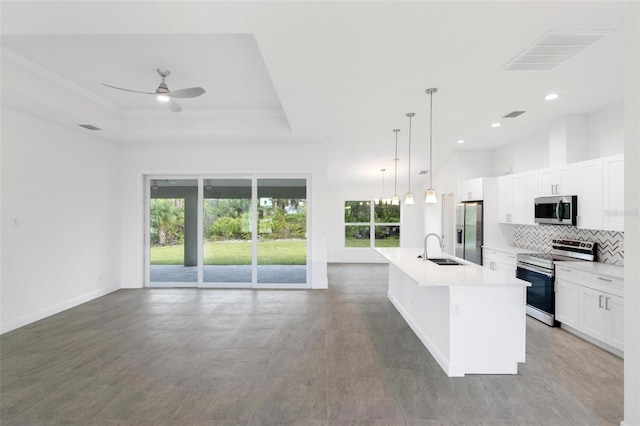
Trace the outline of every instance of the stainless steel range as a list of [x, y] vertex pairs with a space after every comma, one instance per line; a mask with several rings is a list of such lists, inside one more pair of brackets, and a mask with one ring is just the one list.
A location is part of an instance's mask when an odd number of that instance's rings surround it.
[[596, 243], [588, 241], [582, 241], [562, 239], [552, 239], [552, 250], [548, 253], [522, 253], [517, 255], [517, 277], [531, 283], [527, 290], [526, 314], [551, 326], [555, 326], [555, 300], [554, 281], [555, 273], [554, 262], [563, 261], [594, 261], [596, 257]]

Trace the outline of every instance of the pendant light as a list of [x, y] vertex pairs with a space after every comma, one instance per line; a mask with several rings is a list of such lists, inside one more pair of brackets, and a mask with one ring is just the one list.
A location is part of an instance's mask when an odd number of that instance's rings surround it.
[[432, 185], [433, 170], [432, 139], [432, 111], [433, 109], [432, 104], [433, 94], [437, 92], [438, 88], [430, 88], [426, 89], [426, 93], [430, 95], [430, 107], [429, 130], [429, 155], [430, 159], [429, 174], [429, 187], [426, 192], [425, 203], [432, 204], [437, 202], [437, 195], [435, 190]]
[[375, 204], [378, 205], [387, 205], [390, 203], [390, 199], [386, 198], [385, 195], [385, 174], [386, 168], [379, 169], [381, 170], [382, 176], [382, 195], [381, 197], [374, 200]]
[[412, 123], [412, 119], [415, 115], [415, 113], [411, 112], [406, 114], [407, 117], [409, 117], [409, 135], [408, 139], [409, 141], [408, 146], [409, 144], [408, 155], [408, 191], [405, 195], [405, 205], [414, 205], [414, 199], [413, 195], [411, 191], [411, 137]]
[[391, 203], [393, 205], [399, 205], [400, 203], [399, 196], [398, 198], [397, 191], [397, 167], [399, 158], [398, 157], [397, 153], [398, 137], [398, 133], [401, 129], [394, 129], [395, 135], [395, 151], [394, 162], [395, 166], [394, 179], [394, 194], [392, 198]]

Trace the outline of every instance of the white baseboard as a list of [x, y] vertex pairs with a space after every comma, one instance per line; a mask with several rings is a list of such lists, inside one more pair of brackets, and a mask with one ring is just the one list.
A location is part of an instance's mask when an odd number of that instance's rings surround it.
[[110, 293], [120, 289], [120, 287], [110, 287], [93, 291], [74, 298], [35, 312], [27, 314], [0, 324], [0, 335], [16, 329], [58, 313], [74, 307]]
[[568, 326], [564, 324], [561, 324], [561, 328], [566, 331], [577, 336], [578, 337], [615, 355], [621, 358], [624, 358], [624, 352], [607, 344], [589, 336], [583, 333], [572, 327]]

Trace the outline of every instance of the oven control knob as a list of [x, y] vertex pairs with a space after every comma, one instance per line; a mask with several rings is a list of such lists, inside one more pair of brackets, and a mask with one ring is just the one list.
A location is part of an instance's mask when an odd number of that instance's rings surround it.
[[554, 239], [553, 238], [552, 243], [557, 243], [557, 241], [558, 240]]
[[580, 247], [584, 247], [587, 245], [584, 243], [580, 243]]

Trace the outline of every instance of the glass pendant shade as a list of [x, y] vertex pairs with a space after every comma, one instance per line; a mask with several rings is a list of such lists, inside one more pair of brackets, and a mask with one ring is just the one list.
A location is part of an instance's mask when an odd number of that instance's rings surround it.
[[396, 195], [394, 195], [391, 200], [391, 204], [394, 205], [399, 205], [400, 203], [399, 197]]
[[414, 203], [414, 198], [412, 193], [407, 193], [405, 196], [405, 204], [409, 205], [413, 205]]
[[429, 188], [426, 193], [425, 202], [425, 203], [430, 204], [438, 203], [437, 202], [437, 195], [435, 189]]

